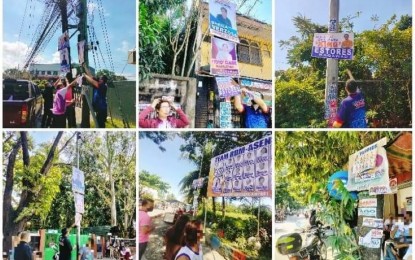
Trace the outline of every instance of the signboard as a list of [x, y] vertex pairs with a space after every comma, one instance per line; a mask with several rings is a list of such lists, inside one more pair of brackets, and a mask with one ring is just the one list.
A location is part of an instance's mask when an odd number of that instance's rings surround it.
[[69, 55], [68, 47], [63, 49], [59, 50], [60, 56], [60, 72], [64, 73], [65, 74], [69, 72], [70, 72]]
[[75, 211], [76, 213], [80, 213], [83, 214], [84, 212], [84, 195], [78, 193], [74, 193], [75, 205]]
[[389, 180], [389, 184], [391, 192], [392, 193], [394, 194], [397, 193], [398, 189], [398, 185], [397, 178], [393, 178]]
[[218, 88], [219, 96], [223, 98], [225, 98], [239, 95], [241, 94], [241, 90], [239, 85], [230, 77], [215, 77]]
[[370, 198], [368, 199], [360, 199], [359, 202], [359, 207], [377, 207], [377, 199], [375, 198]]
[[377, 209], [375, 208], [358, 208], [358, 216], [365, 216], [372, 217], [376, 217], [376, 213]]
[[247, 87], [261, 89], [272, 91], [272, 83], [270, 82], [265, 82], [257, 81], [249, 79], [241, 79], [241, 85], [245, 87]]
[[338, 85], [335, 83], [333, 83], [328, 86], [327, 91], [325, 94], [325, 119], [328, 119], [328, 126], [332, 126], [335, 120], [337, 115], [338, 101], [337, 97], [338, 89]]
[[208, 196], [214, 197], [218, 197], [222, 196], [227, 197], [270, 197], [272, 193], [271, 152], [272, 137], [269, 136], [249, 144], [234, 149], [225, 153], [212, 158], [210, 169], [208, 185]]
[[78, 54], [78, 58], [79, 64], [85, 63], [84, 62], [84, 56], [85, 44], [85, 40], [83, 40], [77, 43]]
[[311, 57], [321, 58], [344, 59], [349, 60], [353, 59], [354, 49], [354, 33], [315, 33], [313, 40], [312, 53]]
[[236, 5], [228, 0], [209, 0], [209, 21], [210, 33], [219, 37], [235, 42], [239, 43], [236, 20]]
[[363, 219], [362, 226], [367, 227], [382, 229], [383, 227], [383, 219], [374, 218], [364, 217]]
[[59, 37], [58, 42], [58, 50], [62, 50], [63, 49], [68, 48], [70, 47], [69, 42], [69, 36], [67, 31], [65, 32]]
[[80, 170], [74, 167], [72, 169], [72, 191], [75, 192], [82, 194], [84, 194], [85, 189], [84, 178], [84, 173]]
[[195, 179], [192, 184], [192, 187], [195, 189], [204, 187], [203, 186], [203, 184], [204, 178], [197, 178], [199, 179]]
[[[349, 180], [347, 184], [347, 189], [350, 191], [355, 191], [372, 190], [369, 195], [372, 195], [389, 193], [389, 165], [385, 149], [382, 147], [386, 141], [386, 137], [384, 141], [382, 140], [368, 147], [367, 151], [364, 149], [349, 156]], [[374, 168], [369, 168], [373, 161], [374, 157]]]
[[211, 52], [210, 73], [213, 75], [226, 76], [235, 77], [239, 77], [239, 73], [237, 57], [236, 48], [236, 43], [225, 40], [219, 38], [211, 37]]
[[229, 102], [220, 102], [220, 128], [232, 128], [232, 122], [231, 107], [231, 103]]
[[381, 239], [375, 239], [377, 238], [370, 239], [366, 239], [363, 237], [359, 237], [359, 245], [369, 248], [380, 248], [381, 243]]
[[75, 216], [75, 225], [80, 226], [81, 226], [82, 214], [78, 213], [76, 213]]

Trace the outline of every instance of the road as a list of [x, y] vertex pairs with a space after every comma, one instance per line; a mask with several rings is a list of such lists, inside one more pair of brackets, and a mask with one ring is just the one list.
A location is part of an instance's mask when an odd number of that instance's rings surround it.
[[[275, 232], [276, 240], [282, 235], [284, 235], [290, 233], [299, 233], [309, 225], [308, 223], [308, 219], [305, 218], [303, 214], [300, 214], [300, 216], [294, 215], [290, 216], [287, 216], [286, 220], [282, 222], [276, 222], [274, 226]], [[276, 249], [276, 258], [274, 258], [279, 260], [279, 259], [283, 260], [289, 258], [287, 256], [281, 255]], [[327, 255], [327, 259], [330, 260], [334, 259], [332, 254], [332, 250], [328, 249]]]
[[[155, 229], [150, 236], [150, 240], [148, 244], [147, 248], [142, 260], [162, 260], [165, 249], [164, 240], [163, 242], [163, 237], [166, 232], [171, 226], [171, 224], [168, 224], [163, 221], [164, 211], [162, 210], [156, 209], [148, 215], [153, 218], [153, 224], [155, 225]], [[203, 259], [206, 260], [226, 260], [221, 255], [212, 249], [205, 245], [205, 243], [202, 239], [202, 243]]]

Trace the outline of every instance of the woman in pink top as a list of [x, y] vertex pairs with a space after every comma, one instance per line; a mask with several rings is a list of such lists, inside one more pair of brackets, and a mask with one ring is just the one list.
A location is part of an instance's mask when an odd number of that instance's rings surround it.
[[[139, 126], [143, 128], [183, 128], [189, 125], [189, 121], [185, 113], [180, 108], [176, 108], [173, 102], [165, 100], [158, 98], [153, 101], [153, 103], [140, 113], [139, 118]], [[170, 110], [175, 110], [179, 118], [170, 115]], [[158, 117], [154, 118], [150, 118], [150, 114], [155, 111], [156, 111]]]
[[66, 94], [68, 90], [68, 89], [72, 89], [72, 87], [76, 82], [77, 78], [74, 81], [69, 84], [65, 87], [63, 87], [63, 84], [61, 80], [57, 81], [54, 85], [58, 88], [57, 89], [53, 102], [53, 106], [52, 111], [53, 117], [52, 128], [66, 128]]

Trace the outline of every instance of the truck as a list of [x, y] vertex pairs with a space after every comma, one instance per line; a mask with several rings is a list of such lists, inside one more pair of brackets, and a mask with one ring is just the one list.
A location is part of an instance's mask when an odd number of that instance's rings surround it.
[[3, 128], [30, 128], [35, 127], [42, 114], [43, 104], [43, 99], [42, 94], [38, 86], [31, 81], [19, 79], [3, 79]]

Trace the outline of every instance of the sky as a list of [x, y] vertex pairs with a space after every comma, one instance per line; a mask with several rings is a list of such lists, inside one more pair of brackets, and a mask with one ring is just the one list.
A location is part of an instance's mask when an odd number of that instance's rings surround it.
[[[272, 22], [272, 2], [274, 1], [268, 0], [263, 0], [259, 2], [255, 7], [248, 15], [264, 22], [271, 24]], [[245, 10], [242, 8], [243, 9], [239, 10], [240, 12], [245, 13]]]
[[179, 183], [182, 178], [188, 173], [198, 168], [188, 160], [180, 158], [181, 154], [179, 149], [180, 145], [184, 144], [184, 140], [177, 136], [172, 140], [168, 140], [161, 145], [167, 150], [163, 153], [155, 143], [148, 139], [139, 139], [139, 172], [145, 170], [152, 174], [160, 176], [163, 181], [168, 183], [171, 188], [170, 192], [174, 194], [177, 199], [181, 200], [183, 197], [180, 192]]
[[[87, 1], [94, 17], [93, 26], [102, 52], [107, 64], [109, 64], [108, 57], [106, 57], [106, 52], [104, 35], [100, 20], [97, 3], [102, 3], [103, 12], [107, 29], [114, 66], [115, 73], [119, 75], [123, 75], [132, 80], [136, 79], [136, 69], [135, 65], [127, 64], [128, 50], [136, 49], [136, 1], [127, 0], [117, 1], [107, 0], [93, 1]], [[22, 67], [24, 62], [25, 55], [32, 41], [33, 34], [39, 22], [44, 6], [44, 1], [22, 0], [3, 0], [3, 70], [10, 68]], [[62, 34], [60, 26], [44, 50], [35, 60], [38, 63], [59, 63], [59, 54], [57, 50], [58, 37]], [[71, 49], [71, 58], [73, 62], [78, 60], [76, 44], [78, 32], [70, 39]], [[91, 51], [90, 53], [90, 66], [100, 69], [112, 69], [104, 67], [102, 57], [100, 61], [101, 66], [94, 64]], [[72, 35], [75, 30], [71, 29], [69, 34]], [[25, 17], [26, 3], [28, 3], [26, 13]]]
[[[287, 52], [279, 47], [278, 41], [282, 40], [286, 40], [295, 35], [299, 35], [296, 30], [292, 22], [292, 18], [299, 14], [308, 18], [313, 22], [323, 25], [328, 24], [329, 10], [329, 0], [294, 0], [286, 1], [278, 0], [275, 5], [275, 22], [274, 31], [275, 39], [274, 47], [275, 53], [274, 58], [275, 70], [287, 69], [289, 66], [286, 61]], [[377, 27], [383, 24], [395, 14], [399, 17], [406, 14], [412, 14], [412, 5], [410, 0], [350, 0], [344, 1], [340, 1], [339, 20], [350, 15], [354, 16], [357, 12], [361, 12], [360, 17], [353, 20], [355, 32], [359, 32]], [[369, 19], [374, 15], [379, 16], [379, 21], [375, 23]]]

